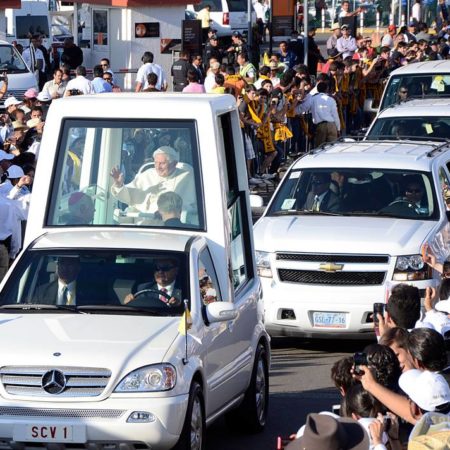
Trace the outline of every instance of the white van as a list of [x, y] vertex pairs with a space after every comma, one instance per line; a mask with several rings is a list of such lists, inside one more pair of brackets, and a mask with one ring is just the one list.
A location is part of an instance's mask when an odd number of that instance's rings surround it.
[[213, 22], [211, 26], [217, 30], [217, 36], [222, 37], [231, 36], [232, 32], [237, 31], [242, 33], [247, 31], [248, 27], [248, 4], [247, 0], [202, 0], [199, 4], [193, 5], [191, 4], [187, 5], [187, 10], [191, 12], [198, 12], [209, 4], [211, 7], [211, 18]]
[[22, 57], [13, 45], [5, 41], [0, 41], [0, 73], [6, 72], [8, 77], [8, 90], [6, 95], [0, 101], [0, 108], [2, 108], [4, 100], [9, 96], [14, 96], [19, 100], [23, 99], [24, 93], [30, 88], [37, 88], [36, 78], [24, 62]]
[[6, 37], [9, 42], [15, 41], [21, 44], [25, 48], [29, 46], [29, 36], [38, 33], [43, 36], [43, 45], [48, 49], [52, 42], [51, 18], [50, 18], [47, 0], [22, 0], [20, 9], [15, 9], [9, 8], [5, 10], [5, 14], [7, 23], [7, 30]]
[[[3, 448], [42, 448], [163, 449], [205, 450], [205, 427], [224, 414], [246, 431], [263, 431], [268, 411], [270, 344], [263, 323], [262, 289], [256, 270], [243, 145], [235, 100], [231, 95], [135, 94], [122, 93], [70, 97], [54, 101], [48, 113], [37, 170], [25, 241], [25, 248], [0, 286], [0, 337], [3, 347], [0, 369], [0, 440]], [[116, 185], [117, 170], [122, 174], [124, 185]]]

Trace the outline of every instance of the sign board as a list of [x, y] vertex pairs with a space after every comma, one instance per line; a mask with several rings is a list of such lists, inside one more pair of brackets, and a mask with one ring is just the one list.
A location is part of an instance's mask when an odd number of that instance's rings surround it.
[[149, 38], [160, 37], [160, 22], [144, 23], [140, 22], [136, 22], [135, 25], [135, 38]]
[[294, 20], [293, 16], [273, 16], [272, 21], [273, 32], [273, 36], [289, 36], [294, 28]]
[[194, 53], [202, 54], [202, 35], [201, 20], [182, 20], [182, 50], [187, 51], [191, 54], [196, 54]]

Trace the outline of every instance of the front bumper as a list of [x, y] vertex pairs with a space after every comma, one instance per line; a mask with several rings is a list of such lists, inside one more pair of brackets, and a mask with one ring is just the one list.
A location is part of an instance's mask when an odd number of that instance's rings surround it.
[[[101, 402], [54, 403], [40, 402], [20, 402], [0, 401], [0, 449], [19, 449], [38, 448], [57, 449], [74, 448], [99, 450], [168, 449], [172, 448], [178, 440], [184, 423], [189, 394], [171, 397], [114, 397]], [[153, 421], [141, 423], [128, 423], [127, 420], [133, 411], [140, 411], [152, 413]], [[51, 426], [55, 430], [64, 427], [70, 430], [68, 434], [72, 440], [51, 438]]]

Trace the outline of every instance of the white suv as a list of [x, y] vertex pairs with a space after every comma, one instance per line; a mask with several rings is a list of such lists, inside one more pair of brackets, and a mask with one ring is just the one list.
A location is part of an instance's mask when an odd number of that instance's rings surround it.
[[374, 302], [384, 302], [391, 283], [404, 282], [413, 284], [421, 290], [439, 283], [438, 277], [421, 260], [421, 246], [427, 242], [443, 261], [450, 253], [449, 242], [450, 225], [442, 191], [450, 184], [450, 145], [429, 142], [364, 141], [328, 144], [295, 162], [285, 176], [263, 215], [254, 226], [257, 265], [263, 285], [266, 327], [271, 335], [330, 336], [359, 336], [373, 331], [372, 314]]

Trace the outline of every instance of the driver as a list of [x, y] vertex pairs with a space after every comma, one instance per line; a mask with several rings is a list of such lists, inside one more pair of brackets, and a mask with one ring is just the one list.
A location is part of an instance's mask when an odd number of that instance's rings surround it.
[[412, 204], [414, 208], [418, 210], [424, 207], [423, 203], [423, 199], [424, 193], [423, 186], [416, 178], [412, 178], [406, 183], [405, 192], [405, 200]]
[[162, 258], [157, 260], [156, 260], [154, 273], [153, 276], [155, 280], [147, 283], [139, 284], [136, 289], [135, 294], [131, 293], [126, 296], [124, 300], [124, 305], [134, 301], [138, 297], [136, 294], [147, 289], [159, 292], [159, 300], [169, 306], [179, 306], [182, 302], [182, 294], [181, 289], [177, 286], [178, 260], [171, 258]]

